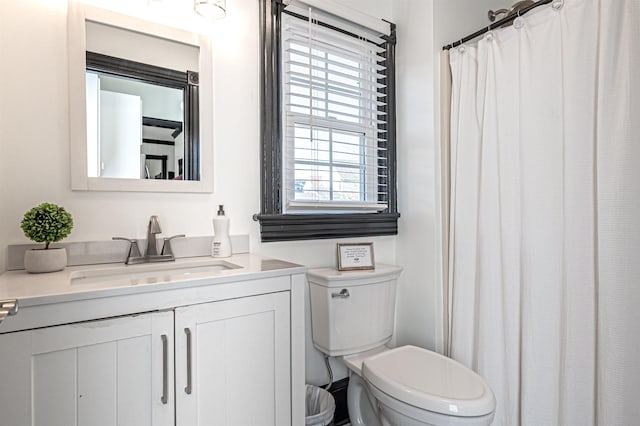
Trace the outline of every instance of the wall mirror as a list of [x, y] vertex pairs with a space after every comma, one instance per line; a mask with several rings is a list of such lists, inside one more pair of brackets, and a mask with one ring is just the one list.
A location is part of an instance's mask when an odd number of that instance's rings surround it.
[[212, 59], [211, 46], [208, 37], [71, 1], [69, 5], [68, 25], [72, 190], [179, 192], [213, 192], [212, 151]]

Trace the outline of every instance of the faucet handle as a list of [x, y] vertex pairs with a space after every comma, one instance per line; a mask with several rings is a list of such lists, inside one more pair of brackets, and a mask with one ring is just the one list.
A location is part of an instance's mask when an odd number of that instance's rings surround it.
[[172, 253], [171, 241], [172, 240], [176, 238], [182, 238], [186, 236], [185, 234], [180, 234], [165, 238], [164, 237], [163, 249], [162, 247], [161, 255], [169, 256], [174, 257], [173, 251]]
[[130, 243], [129, 250], [125, 264], [129, 264], [132, 259], [134, 258], [138, 258], [142, 257], [140, 252], [138, 243], [137, 239], [132, 239], [124, 237], [112, 237], [112, 240], [122, 240], [127, 241]]

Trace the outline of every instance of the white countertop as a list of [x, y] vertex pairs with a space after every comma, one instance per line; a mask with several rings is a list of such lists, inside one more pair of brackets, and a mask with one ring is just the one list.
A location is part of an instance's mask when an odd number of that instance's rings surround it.
[[[29, 306], [114, 296], [118, 296], [233, 282], [286, 275], [306, 272], [306, 267], [280, 260], [248, 254], [240, 254], [225, 258], [199, 257], [178, 259], [172, 262], [148, 263], [133, 265], [118, 264], [74, 266], [66, 268], [59, 272], [40, 274], [31, 274], [24, 271], [9, 271], [0, 275], [0, 299], [18, 299], [20, 308]], [[240, 267], [235, 269], [211, 270], [207, 266], [226, 262]], [[85, 279], [93, 276], [100, 278], [94, 279]]]

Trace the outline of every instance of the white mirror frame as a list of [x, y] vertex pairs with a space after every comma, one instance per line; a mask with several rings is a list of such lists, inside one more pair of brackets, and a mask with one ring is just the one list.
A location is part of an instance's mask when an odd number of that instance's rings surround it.
[[[70, 139], [71, 190], [94, 191], [165, 192], [190, 193], [213, 193], [213, 66], [211, 42], [207, 36], [193, 33], [86, 5], [70, 0], [68, 6], [68, 35]], [[95, 177], [88, 177], [87, 152], [86, 77], [86, 21], [93, 21], [198, 47], [199, 51], [199, 90], [200, 162], [200, 181], [111, 178]]]

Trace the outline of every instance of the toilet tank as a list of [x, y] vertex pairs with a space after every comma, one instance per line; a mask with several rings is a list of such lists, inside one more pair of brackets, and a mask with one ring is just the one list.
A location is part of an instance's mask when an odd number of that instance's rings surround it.
[[342, 271], [332, 268], [309, 269], [307, 273], [311, 306], [312, 338], [315, 347], [327, 355], [334, 356], [348, 355], [366, 351], [385, 344], [392, 336], [395, 316], [396, 284], [402, 268], [398, 266], [377, 264], [375, 270]]

